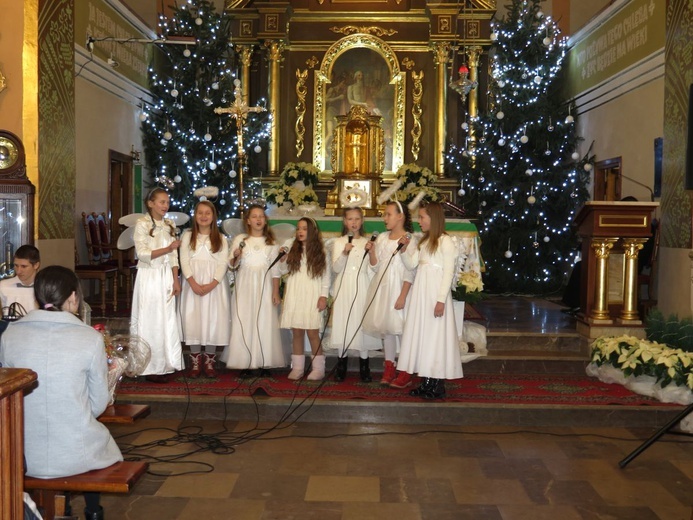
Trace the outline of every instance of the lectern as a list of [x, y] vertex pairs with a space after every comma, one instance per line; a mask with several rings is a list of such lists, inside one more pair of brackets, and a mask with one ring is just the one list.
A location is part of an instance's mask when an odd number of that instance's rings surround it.
[[578, 316], [578, 332], [592, 339], [606, 334], [617, 334], [627, 332], [619, 329], [642, 328], [642, 322], [638, 313], [638, 253], [652, 234], [651, 229], [652, 214], [659, 203], [651, 202], [591, 201], [586, 203], [575, 218], [574, 223], [582, 240], [582, 260], [580, 298], [580, 312]]

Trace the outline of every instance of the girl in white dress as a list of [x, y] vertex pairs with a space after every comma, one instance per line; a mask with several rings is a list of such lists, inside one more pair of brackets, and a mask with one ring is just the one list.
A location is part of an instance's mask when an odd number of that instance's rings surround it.
[[331, 293], [334, 299], [332, 310], [331, 347], [338, 351], [338, 358], [335, 379], [343, 382], [346, 376], [348, 360], [347, 351], [351, 350], [359, 353], [359, 370], [361, 382], [372, 382], [369, 364], [369, 350], [377, 350], [381, 348], [381, 339], [364, 333], [361, 327], [367, 302], [367, 296], [370, 279], [372, 274], [365, 260], [365, 246], [369, 240], [363, 236], [363, 211], [359, 206], [344, 210], [342, 236], [334, 240], [332, 251], [332, 269], [335, 274]]
[[152, 381], [162, 383], [167, 381], [165, 375], [183, 369], [180, 324], [176, 307], [176, 298], [180, 293], [181, 289], [178, 277], [179, 266], [177, 251], [181, 242], [176, 237], [174, 223], [163, 216], [168, 212], [170, 202], [169, 195], [162, 187], [151, 190], [146, 199], [148, 214], [137, 221], [134, 233], [135, 248], [138, 260], [137, 267], [138, 271], [133, 292], [133, 298], [130, 327], [130, 336], [139, 336], [149, 344], [151, 351], [151, 360], [142, 373]]
[[307, 380], [323, 380], [325, 373], [325, 360], [320, 341], [320, 329], [323, 323], [330, 283], [330, 276], [321, 233], [314, 219], [304, 216], [298, 221], [295, 238], [287, 255], [281, 259], [283, 273], [288, 271], [280, 327], [292, 329], [292, 369], [287, 378], [294, 380], [300, 379], [303, 375], [305, 366], [304, 341], [306, 334], [309, 340], [313, 357], [311, 371], [308, 376]]
[[286, 361], [280, 337], [278, 306], [281, 301], [279, 291], [280, 273], [277, 266], [269, 268], [280, 252], [262, 206], [254, 204], [248, 208], [244, 220], [246, 233], [236, 236], [231, 247], [231, 267], [237, 271], [234, 292], [231, 298], [232, 335], [224, 356], [227, 368], [241, 369], [241, 376], [251, 376], [251, 370], [260, 369], [259, 376], [270, 376], [269, 368], [286, 366]]
[[442, 207], [439, 203], [433, 202], [419, 208], [419, 223], [424, 235], [417, 247], [409, 247], [403, 258], [404, 264], [417, 269], [409, 306], [407, 310], [398, 369], [409, 374], [418, 373], [423, 379], [419, 387], [411, 391], [409, 395], [432, 399], [442, 398], [445, 394], [445, 379], [457, 379], [463, 376], [451, 295], [451, 290], [459, 250], [453, 238], [445, 232], [445, 219]]
[[411, 219], [407, 208], [396, 201], [388, 201], [386, 205], [384, 216], [386, 232], [379, 235], [375, 242], [369, 242], [365, 247], [369, 254], [369, 265], [376, 275], [371, 280], [366, 301], [367, 309], [363, 325], [364, 331], [372, 335], [382, 338], [385, 358], [384, 371], [380, 383], [384, 385], [391, 385], [396, 375], [396, 357], [398, 342], [403, 330], [407, 298], [413, 279], [413, 274], [402, 262], [400, 251], [407, 239], [407, 235], [413, 231]]
[[[230, 333], [229, 310], [229, 288], [226, 277], [228, 266], [228, 243], [219, 231], [217, 224], [217, 213], [213, 204], [208, 201], [201, 201], [195, 206], [193, 227], [182, 235], [180, 253], [180, 265], [185, 283], [182, 288], [180, 308], [184, 342], [190, 348], [191, 354], [190, 377], [197, 378], [203, 370], [206, 377], [216, 377], [214, 366], [216, 360], [216, 348], [220, 345], [227, 346]], [[204, 346], [204, 360], [202, 359], [201, 346]]]

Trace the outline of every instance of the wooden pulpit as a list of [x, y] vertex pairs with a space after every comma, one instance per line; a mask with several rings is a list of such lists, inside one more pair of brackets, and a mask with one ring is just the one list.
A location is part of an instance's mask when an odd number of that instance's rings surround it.
[[638, 313], [638, 254], [644, 244], [652, 235], [651, 227], [652, 215], [659, 203], [651, 202], [591, 201], [583, 206], [574, 220], [582, 241], [582, 256], [580, 298], [580, 312], [578, 316], [578, 331], [591, 338], [619, 332], [611, 329], [642, 328], [642, 321]]

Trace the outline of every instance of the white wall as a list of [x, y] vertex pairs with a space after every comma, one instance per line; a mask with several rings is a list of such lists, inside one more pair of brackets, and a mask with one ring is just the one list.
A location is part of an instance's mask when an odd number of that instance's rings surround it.
[[[594, 142], [592, 151], [598, 161], [622, 156], [622, 174], [652, 188], [654, 184], [654, 138], [663, 137], [664, 127], [664, 78], [662, 76], [632, 90], [628, 90], [616, 97], [579, 114], [578, 123], [579, 132], [585, 139], [580, 148], [581, 153], [585, 153], [592, 142]], [[622, 196], [631, 195], [642, 201], [650, 201], [650, 194], [648, 190], [624, 178], [622, 182]]]

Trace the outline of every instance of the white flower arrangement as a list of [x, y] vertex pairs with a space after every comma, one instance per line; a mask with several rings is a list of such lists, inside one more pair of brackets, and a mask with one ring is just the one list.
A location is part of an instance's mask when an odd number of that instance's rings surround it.
[[312, 186], [317, 185], [319, 172], [315, 166], [309, 163], [302, 162], [296, 163], [291, 162], [286, 164], [279, 177], [279, 181], [271, 185], [265, 193], [265, 197], [268, 203], [280, 205], [288, 202], [296, 206], [304, 204], [317, 203], [318, 197]]
[[642, 375], [653, 376], [662, 388], [672, 383], [678, 386], [684, 386], [693, 391], [693, 353], [676, 348], [672, 348], [664, 344], [637, 338], [632, 336], [623, 335], [616, 337], [599, 337], [592, 345], [591, 361], [598, 366], [608, 364], [622, 371], [625, 376], [632, 376], [636, 377]]
[[355, 208], [365, 206], [368, 202], [368, 193], [362, 189], [351, 187], [351, 188], [341, 191], [339, 196], [340, 198], [340, 203], [343, 208]]
[[405, 188], [394, 193], [399, 202], [410, 203], [419, 193], [424, 192], [427, 199], [434, 200], [439, 200], [439, 190], [433, 186], [437, 179], [436, 175], [427, 167], [421, 167], [412, 162], [399, 167], [396, 173], [396, 178]]

